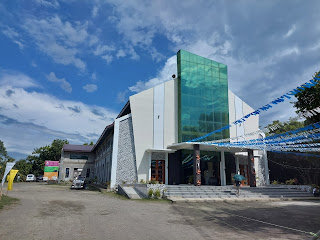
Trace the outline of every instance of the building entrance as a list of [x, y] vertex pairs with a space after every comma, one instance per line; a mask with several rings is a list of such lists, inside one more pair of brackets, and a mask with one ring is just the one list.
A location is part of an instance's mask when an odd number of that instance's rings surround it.
[[[220, 152], [201, 151], [200, 158], [201, 181], [201, 185], [211, 185], [220, 186]], [[181, 180], [180, 184], [194, 184], [194, 178], [193, 173], [194, 175], [193, 162], [193, 155], [192, 151], [186, 150], [182, 150], [182, 163]]]
[[151, 180], [154, 181], [158, 181], [160, 183], [164, 183], [165, 181], [165, 160], [152, 160], [151, 163]]
[[244, 165], [240, 164], [239, 166], [240, 172], [240, 174], [246, 178], [243, 182], [242, 180], [242, 184], [245, 185], [249, 185], [250, 182], [248, 169], [248, 165]]
[[219, 164], [220, 162], [215, 155], [210, 157], [206, 155], [207, 156], [202, 157], [200, 161], [201, 163], [201, 184], [204, 185], [212, 185], [217, 186], [221, 185], [220, 180], [220, 173]]

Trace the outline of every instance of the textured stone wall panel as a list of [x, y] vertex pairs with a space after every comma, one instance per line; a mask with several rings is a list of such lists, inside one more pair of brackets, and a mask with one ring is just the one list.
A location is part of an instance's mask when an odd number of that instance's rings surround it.
[[117, 165], [116, 184], [129, 183], [133, 183], [137, 182], [137, 171], [135, 153], [134, 141], [133, 130], [132, 119], [131, 117], [124, 120], [119, 123], [119, 133], [118, 150]]
[[165, 153], [157, 152], [152, 152], [151, 159], [152, 160], [165, 160]]

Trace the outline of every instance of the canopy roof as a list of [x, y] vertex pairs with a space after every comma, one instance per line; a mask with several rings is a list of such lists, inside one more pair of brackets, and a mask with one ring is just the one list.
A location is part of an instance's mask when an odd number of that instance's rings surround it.
[[220, 151], [229, 152], [234, 152], [232, 153], [241, 152], [247, 152], [248, 149], [247, 148], [229, 147], [216, 146], [214, 145], [208, 144], [201, 142], [182, 142], [184, 143], [179, 143], [170, 145], [167, 147], [168, 149], [179, 150], [184, 149], [189, 150], [193, 150], [194, 146], [198, 144], [200, 146], [200, 150], [207, 151], [217, 151], [222, 152]]

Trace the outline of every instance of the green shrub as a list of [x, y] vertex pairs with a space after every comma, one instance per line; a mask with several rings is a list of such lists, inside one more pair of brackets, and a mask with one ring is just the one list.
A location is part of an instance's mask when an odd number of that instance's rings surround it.
[[158, 188], [154, 193], [154, 198], [156, 199], [160, 198], [161, 194], [160, 190]]
[[295, 183], [295, 179], [292, 179], [288, 180], [285, 182], [287, 186], [288, 185], [294, 185]]
[[141, 179], [140, 182], [141, 184], [145, 184], [145, 183], [144, 179]]
[[275, 180], [274, 181], [273, 180], [271, 184], [275, 184], [276, 185], [281, 184], [279, 181]]
[[153, 189], [149, 189], [148, 192], [148, 198], [151, 198], [153, 194]]
[[159, 184], [159, 181], [153, 180], [146, 182], [149, 184]]
[[190, 175], [188, 178], [188, 183], [191, 184], [192, 184], [194, 179], [192, 178], [194, 178], [193, 175]]

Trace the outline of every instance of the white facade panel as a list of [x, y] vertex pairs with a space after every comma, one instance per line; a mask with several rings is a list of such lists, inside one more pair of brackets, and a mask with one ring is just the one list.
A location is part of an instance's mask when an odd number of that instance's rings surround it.
[[[235, 97], [234, 93], [229, 90], [228, 89], [228, 94], [229, 112], [229, 124], [233, 126], [229, 128], [230, 136], [230, 138], [233, 138], [237, 136], [236, 128], [232, 123], [236, 120], [235, 105]], [[232, 140], [235, 141], [237, 140]]]
[[[230, 127], [230, 138], [232, 138], [248, 134], [252, 132], [255, 132], [259, 130], [259, 115], [253, 116], [248, 117], [245, 122], [235, 125], [234, 126], [233, 122], [240, 119], [250, 113], [254, 111], [254, 109], [247, 104], [232, 92], [229, 89], [228, 94], [229, 100], [229, 122], [232, 127]], [[248, 140], [258, 138], [258, 135], [255, 135], [251, 136], [246, 136], [245, 139]], [[240, 138], [237, 140], [238, 139], [231, 140], [231, 142], [240, 141], [244, 140], [244, 138]]]
[[142, 179], [145, 180], [149, 179], [149, 168], [150, 168], [148, 155], [150, 154], [145, 150], [148, 149], [153, 148], [153, 106], [154, 108], [153, 99], [153, 94], [154, 89], [152, 88], [145, 91], [139, 93], [130, 97], [130, 103], [134, 136], [136, 159], [138, 178], [138, 182]]
[[[236, 120], [240, 119], [244, 116], [243, 113], [243, 102], [239, 97], [235, 95], [234, 101], [235, 105], [235, 112]], [[243, 136], [245, 134], [244, 127], [243, 123], [240, 123], [236, 125], [236, 128], [237, 136]], [[244, 140], [243, 138], [239, 138], [238, 141], [242, 141]]]
[[[256, 116], [251, 116], [242, 124], [244, 124], [245, 134], [250, 134], [248, 133], [256, 132], [259, 128], [259, 115], [254, 115]], [[244, 116], [256, 110], [252, 109], [249, 105], [244, 102], [243, 103], [243, 112]], [[254, 139], [258, 138], [258, 134], [250, 136], [246, 136], [246, 140]]]
[[164, 109], [164, 148], [167, 148], [168, 145], [171, 145], [178, 142], [178, 92], [177, 79], [174, 79], [169, 81], [165, 82], [165, 88]]
[[165, 92], [165, 84], [164, 83], [154, 87], [153, 96], [153, 126], [153, 148], [156, 149], [163, 149], [164, 137], [164, 112]]
[[113, 144], [112, 156], [111, 173], [111, 180], [110, 187], [113, 189], [116, 183], [117, 162], [118, 149], [119, 131], [119, 119], [116, 119], [114, 123], [114, 127]]

